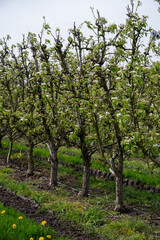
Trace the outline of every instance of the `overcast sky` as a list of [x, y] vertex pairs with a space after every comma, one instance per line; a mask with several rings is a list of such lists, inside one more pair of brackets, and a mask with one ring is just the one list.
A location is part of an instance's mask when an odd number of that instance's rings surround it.
[[[12, 39], [11, 41], [15, 43], [22, 41], [22, 34], [26, 34], [29, 32], [39, 33], [41, 31], [43, 22], [43, 16], [45, 16], [47, 23], [49, 23], [53, 31], [58, 27], [61, 29], [62, 36], [66, 39], [68, 29], [72, 27], [74, 22], [78, 25], [85, 20], [93, 20], [92, 14], [90, 8], [90, 7], [94, 7], [95, 10], [98, 9], [101, 15], [106, 18], [109, 23], [115, 23], [119, 24], [125, 22], [126, 14], [126, 6], [130, 4], [130, 0], [0, 0], [0, 38], [5, 37], [8, 33]], [[149, 16], [148, 22], [149, 26], [150, 26], [156, 30], [160, 30], [160, 13], [158, 13], [158, 4], [153, 0], [141, 0], [142, 4], [139, 10], [141, 14]], [[135, 0], [135, 4], [137, 1]]]

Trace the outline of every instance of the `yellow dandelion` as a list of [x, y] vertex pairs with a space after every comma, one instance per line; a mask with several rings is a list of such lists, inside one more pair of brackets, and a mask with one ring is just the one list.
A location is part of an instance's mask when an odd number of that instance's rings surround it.
[[51, 239], [51, 235], [49, 235], [45, 236], [49, 239]]
[[4, 210], [0, 212], [2, 213], [0, 214], [5, 214], [5, 210]]
[[46, 221], [42, 221], [41, 223], [42, 227], [43, 225], [44, 227], [47, 222]]
[[18, 219], [20, 219], [20, 220], [24, 218], [21, 216], [20, 215]]
[[39, 240], [44, 240], [44, 237], [40, 237]]
[[31, 236], [30, 240], [34, 240]]
[[16, 224], [13, 224], [12, 227], [14, 229], [17, 227]]

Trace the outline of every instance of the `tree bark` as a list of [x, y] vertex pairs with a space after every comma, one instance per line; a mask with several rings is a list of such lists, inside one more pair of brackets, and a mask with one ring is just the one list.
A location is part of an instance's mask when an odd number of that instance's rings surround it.
[[27, 176], [31, 176], [34, 175], [34, 169], [33, 154], [33, 149], [34, 145], [32, 140], [28, 140], [29, 147], [28, 150], [28, 163]]
[[49, 150], [50, 150], [50, 154], [51, 168], [50, 176], [49, 185], [50, 188], [55, 187], [58, 185], [58, 160], [57, 153], [58, 149], [52, 145]]
[[116, 202], [115, 211], [121, 212], [125, 212], [126, 210], [125, 206], [123, 204], [123, 176], [122, 172], [118, 172], [120, 173], [116, 175]]
[[90, 159], [85, 159], [85, 162], [83, 168], [83, 176], [82, 189], [79, 194], [79, 195], [84, 197], [88, 197], [89, 193], [89, 189], [90, 173]]
[[89, 154], [88, 150], [86, 146], [86, 144], [83, 140], [81, 143], [81, 147], [83, 162], [83, 176], [82, 189], [79, 193], [80, 196], [84, 197], [88, 197], [89, 193], [89, 189], [90, 173], [90, 160], [91, 158]]
[[9, 150], [7, 157], [7, 164], [10, 168], [11, 167], [10, 158], [12, 153], [13, 145], [13, 141], [10, 141]]

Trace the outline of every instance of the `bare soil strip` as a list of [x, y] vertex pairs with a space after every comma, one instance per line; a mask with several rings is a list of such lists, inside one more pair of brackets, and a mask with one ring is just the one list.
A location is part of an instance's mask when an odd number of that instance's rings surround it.
[[43, 220], [47, 221], [47, 226], [49, 226], [53, 228], [56, 232], [58, 236], [69, 237], [72, 239], [79, 240], [95, 240], [102, 239], [98, 236], [93, 234], [89, 234], [85, 232], [81, 229], [79, 229], [74, 226], [69, 222], [65, 222], [59, 219], [59, 218], [56, 213], [52, 211], [48, 211], [40, 212], [39, 209], [39, 205], [30, 199], [20, 195], [16, 195], [16, 192], [7, 189], [1, 186], [0, 187], [0, 202], [2, 202], [5, 206], [12, 207], [16, 209], [21, 212], [25, 213], [28, 218], [36, 220], [40, 224]]
[[[123, 181], [125, 186], [133, 186], [138, 189], [143, 190], [145, 190], [154, 194], [155, 193], [160, 193], [160, 187], [150, 186], [152, 185], [147, 185], [147, 183], [143, 182], [139, 181], [141, 180], [124, 179]], [[90, 171], [90, 175], [97, 178], [102, 178], [106, 181], [113, 180], [111, 181], [115, 181], [115, 178], [111, 173], [103, 172], [102, 171], [97, 169], [92, 169], [91, 167]], [[83, 166], [74, 164], [73, 163], [69, 163], [61, 161], [59, 161], [59, 164], [62, 166], [71, 168], [77, 172], [83, 172]], [[34, 156], [34, 159], [39, 160], [48, 161], [48, 159], [47, 157], [45, 158], [38, 156]], [[76, 155], [73, 153], [63, 152], [66, 154], [71, 155]], [[19, 152], [19, 150], [15, 149], [14, 148], [13, 152]], [[3, 149], [7, 150], [8, 149], [7, 147], [3, 147]], [[24, 150], [20, 152], [22, 152], [26, 153], [26, 151]], [[24, 167], [23, 165], [22, 167]]]
[[[52, 227], [56, 232], [58, 236], [68, 237], [72, 239], [79, 240], [103, 240], [103, 238], [97, 235], [88, 233], [83, 229], [80, 228], [80, 226], [74, 225], [74, 227], [72, 223], [61, 220], [56, 213], [52, 211], [48, 211], [40, 212], [40, 206], [32, 200], [21, 195], [16, 195], [16, 192], [8, 190], [1, 186], [0, 187], [0, 202], [4, 203], [5, 206], [10, 206], [26, 214], [26, 216], [37, 221], [39, 223], [46, 219], [48, 226]], [[142, 206], [142, 208], [139, 206], [127, 205], [128, 212], [127, 215], [132, 217], [133, 216], [140, 216], [145, 219], [145, 214], [150, 214], [150, 219], [148, 219], [151, 225], [155, 226], [160, 226], [160, 213], [158, 209], [155, 210]], [[21, 166], [20, 162], [12, 161], [12, 166], [15, 171], [11, 174], [12, 178], [20, 182], [26, 181], [28, 179], [26, 175], [26, 165]], [[44, 176], [46, 180], [42, 183], [37, 185], [35, 189], [42, 189], [47, 191], [48, 187], [48, 180], [47, 178], [48, 174], [44, 170], [42, 166], [39, 166], [37, 170], [43, 175], [38, 176]], [[6, 163], [4, 157], [0, 156], [0, 168], [6, 168]], [[92, 188], [92, 193], [96, 194], [100, 194], [99, 188], [96, 192]], [[77, 193], [71, 188], [71, 194], [77, 196]], [[63, 179], [63, 184], [67, 184], [68, 187], [68, 180]], [[72, 182], [69, 182], [69, 187], [72, 186]]]

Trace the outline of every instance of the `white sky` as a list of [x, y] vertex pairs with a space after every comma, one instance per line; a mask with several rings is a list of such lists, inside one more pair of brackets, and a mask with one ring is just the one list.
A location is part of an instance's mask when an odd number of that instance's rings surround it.
[[[130, 4], [130, 0], [0, 0], [0, 38], [4, 38], [8, 33], [12, 38], [11, 42], [17, 43], [22, 41], [22, 34], [27, 34], [29, 31], [37, 34], [41, 32], [43, 21], [43, 16], [45, 16], [47, 22], [51, 27], [53, 31], [58, 27], [61, 29], [62, 36], [66, 39], [67, 37], [67, 32], [69, 28], [73, 27], [73, 24], [75, 21], [77, 26], [84, 21], [87, 20], [91, 21], [93, 18], [90, 7], [94, 7], [95, 10], [98, 9], [101, 16], [105, 17], [109, 23], [115, 23], [119, 24], [125, 22], [126, 14], [126, 6]], [[149, 15], [148, 25], [156, 30], [160, 30], [160, 13], [158, 13], [158, 3], [153, 0], [141, 0], [142, 4], [143, 5], [139, 8], [139, 12], [144, 15]], [[135, 0], [135, 4], [137, 1]]]

